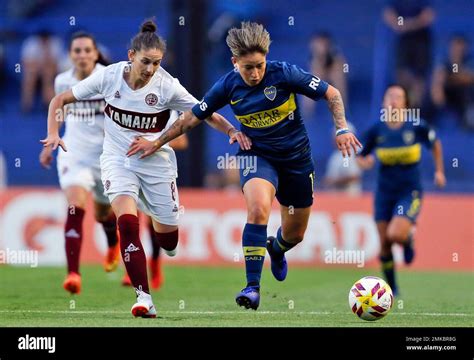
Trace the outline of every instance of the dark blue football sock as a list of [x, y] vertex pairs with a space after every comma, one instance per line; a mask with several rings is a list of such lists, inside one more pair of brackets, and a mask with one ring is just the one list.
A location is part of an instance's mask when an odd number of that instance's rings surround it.
[[266, 251], [267, 231], [267, 225], [251, 224], [247, 223], [244, 228], [242, 240], [243, 252], [245, 261], [247, 282], [247, 286], [259, 286]]
[[397, 288], [395, 276], [395, 266], [392, 253], [391, 255], [385, 256], [380, 256], [380, 260], [382, 264], [382, 270], [385, 277], [394, 294], [398, 293], [397, 292]]
[[282, 238], [282, 234], [281, 227], [280, 227], [277, 232], [276, 240], [273, 242], [272, 251], [272, 255], [281, 256], [283, 256], [285, 252], [289, 251], [292, 248], [297, 244], [293, 244], [286, 241]]

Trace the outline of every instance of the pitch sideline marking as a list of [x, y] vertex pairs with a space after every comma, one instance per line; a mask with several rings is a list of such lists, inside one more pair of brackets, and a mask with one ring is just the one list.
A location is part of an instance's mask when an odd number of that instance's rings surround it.
[[[129, 314], [129, 311], [113, 311], [75, 310], [0, 310], [0, 313], [40, 313], [63, 314]], [[251, 314], [266, 315], [286, 315], [290, 314], [305, 315], [342, 315], [342, 313], [309, 311], [305, 312], [299, 311], [256, 311]], [[166, 311], [158, 311], [159, 314], [176, 314], [199, 315], [212, 315], [235, 314], [243, 314], [247, 312], [243, 311]], [[395, 312], [391, 315], [412, 316], [449, 316], [470, 317], [474, 316], [472, 313], [421, 313], [399, 312]]]

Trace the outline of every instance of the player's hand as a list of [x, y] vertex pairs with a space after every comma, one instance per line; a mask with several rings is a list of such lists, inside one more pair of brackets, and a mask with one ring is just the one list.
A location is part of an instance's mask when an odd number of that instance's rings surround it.
[[375, 162], [375, 159], [373, 155], [368, 155], [366, 156], [358, 156], [356, 159], [357, 163], [361, 169], [366, 170], [370, 169], [374, 166]]
[[44, 139], [39, 141], [42, 143], [44, 147], [48, 147], [52, 146], [52, 151], [56, 150], [59, 145], [63, 150], [63, 151], [67, 152], [67, 148], [66, 148], [65, 144], [58, 134], [52, 135], [48, 134], [48, 136]]
[[234, 129], [230, 130], [229, 133], [229, 144], [232, 144], [237, 141], [240, 146], [241, 150], [250, 150], [252, 144], [251, 139], [242, 132], [234, 128]]
[[52, 156], [53, 151], [51, 146], [47, 146], [49, 147], [43, 147], [43, 148], [39, 156], [39, 159], [40, 163], [44, 168], [49, 169], [51, 168], [51, 163], [53, 160], [53, 154]]
[[156, 140], [155, 142], [149, 141], [140, 136], [137, 136], [132, 142], [126, 155], [129, 157], [141, 151], [144, 152], [140, 155], [139, 159], [142, 159], [152, 154], [158, 150], [159, 148], [160, 147], [156, 146]]
[[434, 175], [434, 179], [435, 185], [440, 188], [441, 188], [445, 187], [446, 183], [446, 178], [443, 172], [439, 171], [436, 171]]
[[344, 157], [349, 156], [350, 158], [351, 154], [351, 148], [353, 149], [354, 155], [354, 157], [357, 153], [357, 146], [362, 149], [362, 145], [353, 133], [348, 132], [348, 133], [343, 134], [336, 136], [336, 143], [338, 148], [341, 152], [343, 156]]

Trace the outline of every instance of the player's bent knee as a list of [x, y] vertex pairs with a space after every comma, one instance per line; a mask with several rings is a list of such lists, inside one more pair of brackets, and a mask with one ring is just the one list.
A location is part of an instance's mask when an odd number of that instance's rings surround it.
[[392, 243], [399, 243], [397, 244], [404, 243], [407, 239], [407, 233], [406, 235], [403, 231], [399, 231], [398, 229], [389, 229], [387, 233], [387, 239]]
[[270, 211], [266, 206], [259, 204], [258, 204], [251, 206], [248, 210], [248, 221], [249, 223], [258, 224], [266, 224], [268, 221]]

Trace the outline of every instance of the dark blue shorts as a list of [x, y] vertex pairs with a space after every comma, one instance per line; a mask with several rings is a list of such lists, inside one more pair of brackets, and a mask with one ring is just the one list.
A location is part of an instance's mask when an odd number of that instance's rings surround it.
[[296, 162], [291, 162], [291, 166], [287, 166], [283, 163], [277, 163], [249, 151], [238, 153], [239, 157], [247, 157], [248, 161], [245, 163], [253, 165], [240, 168], [240, 182], [242, 189], [248, 180], [255, 178], [262, 178], [272, 183], [276, 190], [276, 197], [280, 204], [287, 207], [300, 208], [310, 207], [313, 203], [314, 179], [314, 166], [311, 158]]
[[395, 216], [403, 216], [408, 218], [413, 223], [415, 223], [421, 208], [422, 192], [419, 190], [413, 190], [411, 191], [407, 191], [396, 194], [392, 193], [384, 193], [377, 191], [375, 198], [375, 221], [390, 221]]

